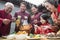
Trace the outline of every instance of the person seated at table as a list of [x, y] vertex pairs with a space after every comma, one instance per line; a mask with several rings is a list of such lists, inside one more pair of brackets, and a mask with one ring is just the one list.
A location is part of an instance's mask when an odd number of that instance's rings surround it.
[[42, 4], [38, 6], [38, 11], [42, 13], [42, 14], [46, 14], [50, 16], [49, 21], [49, 22], [52, 26], [54, 23], [51, 17], [51, 13], [48, 9], [47, 11], [46, 7]]
[[[16, 21], [18, 18], [19, 17], [20, 22], [18, 22], [18, 24], [17, 23], [15, 28], [15, 32], [17, 32], [23, 29], [23, 28], [21, 29], [21, 27], [22, 25], [27, 25], [30, 24], [30, 15], [29, 12], [27, 11], [27, 5], [26, 2], [22, 2], [20, 3], [20, 9], [18, 11], [15, 12], [15, 14], [14, 14], [14, 20]], [[26, 27], [24, 28], [25, 29]], [[18, 24], [19, 24], [19, 25]], [[18, 25], [18, 26], [17, 25]]]
[[[48, 0], [44, 3], [45, 5], [45, 6], [47, 9], [48, 10], [51, 12], [51, 17], [54, 23], [54, 25], [56, 25], [58, 29], [58, 30], [54, 32], [57, 32], [60, 28], [60, 14], [59, 5], [57, 1], [55, 0], [56, 1], [52, 0]], [[53, 26], [53, 28], [54, 28], [54, 27]]]
[[56, 23], [57, 25], [60, 29], [60, 13], [59, 6], [56, 0], [55, 1], [53, 0], [47, 0], [44, 4], [48, 11], [49, 10], [51, 13], [51, 17], [55, 25]]
[[32, 6], [31, 9], [32, 14], [31, 17], [31, 22], [30, 22], [32, 25], [31, 33], [34, 34], [35, 28], [34, 30], [34, 25], [35, 25], [39, 26], [40, 24], [40, 18], [39, 18], [42, 13], [38, 12], [38, 7], [36, 6]]
[[48, 22], [49, 16], [47, 14], [43, 14], [40, 16], [40, 20], [41, 24], [39, 28], [38, 26], [35, 32], [37, 34], [45, 34], [52, 33], [53, 32], [52, 27], [52, 25]]
[[12, 3], [8, 2], [7, 2], [4, 7], [4, 9], [0, 10], [0, 35], [4, 36], [9, 35], [10, 31], [10, 28], [12, 19], [12, 15], [10, 14], [12, 11], [14, 7], [14, 5]]

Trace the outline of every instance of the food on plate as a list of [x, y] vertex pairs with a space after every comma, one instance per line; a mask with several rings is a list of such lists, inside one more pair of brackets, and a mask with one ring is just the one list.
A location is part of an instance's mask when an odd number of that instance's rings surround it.
[[40, 34], [30, 34], [30, 38], [34, 38], [37, 39], [41, 37]]
[[56, 35], [58, 37], [60, 37], [60, 30], [59, 30]]
[[40, 38], [40, 35], [36, 35], [32, 38]]
[[19, 28], [21, 30], [30, 30], [32, 26], [31, 25], [31, 24], [27, 25], [24, 25]]
[[60, 30], [56, 33], [59, 34], [60, 34]]
[[23, 34], [27, 34], [27, 32], [25, 31], [18, 31], [17, 33], [18, 35]]
[[47, 37], [55, 37], [55, 33], [51, 32], [53, 33], [49, 33], [48, 32]]
[[27, 38], [27, 35], [25, 34], [15, 35], [17, 34], [12, 34], [7, 36], [7, 40], [23, 40]]
[[9, 40], [15, 39], [15, 34], [10, 34], [12, 35], [8, 35], [7, 38]]

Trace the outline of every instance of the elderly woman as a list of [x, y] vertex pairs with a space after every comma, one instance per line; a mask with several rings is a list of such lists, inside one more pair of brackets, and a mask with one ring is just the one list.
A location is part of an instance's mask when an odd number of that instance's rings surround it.
[[3, 10], [0, 10], [0, 32], [1, 36], [5, 36], [9, 34], [10, 30], [10, 27], [12, 18], [11, 14], [10, 14], [14, 7], [15, 6], [11, 3], [9, 2], [8, 1], [5, 5]]

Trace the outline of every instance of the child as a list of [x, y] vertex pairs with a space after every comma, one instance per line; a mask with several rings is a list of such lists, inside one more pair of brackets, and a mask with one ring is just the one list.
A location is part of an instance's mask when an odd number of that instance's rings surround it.
[[40, 19], [41, 24], [39, 28], [38, 26], [37, 29], [35, 32], [37, 34], [46, 34], [54, 32], [53, 31], [51, 27], [52, 27], [51, 24], [50, 25], [48, 21], [49, 17], [47, 14], [42, 14], [40, 17], [41, 21]]

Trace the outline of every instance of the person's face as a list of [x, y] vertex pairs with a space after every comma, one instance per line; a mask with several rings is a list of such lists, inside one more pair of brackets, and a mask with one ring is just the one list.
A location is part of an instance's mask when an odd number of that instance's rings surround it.
[[40, 22], [43, 24], [47, 22], [41, 17], [40, 16]]
[[11, 13], [12, 12], [12, 8], [7, 6], [5, 6], [5, 12], [7, 13]]
[[47, 9], [48, 10], [52, 12], [54, 12], [55, 8], [54, 5], [51, 4], [47, 2], [46, 1], [45, 6]]
[[24, 12], [26, 9], [26, 5], [22, 4], [20, 6], [21, 11]]
[[32, 13], [35, 13], [33, 14], [37, 13], [38, 9], [34, 7], [31, 8]]

